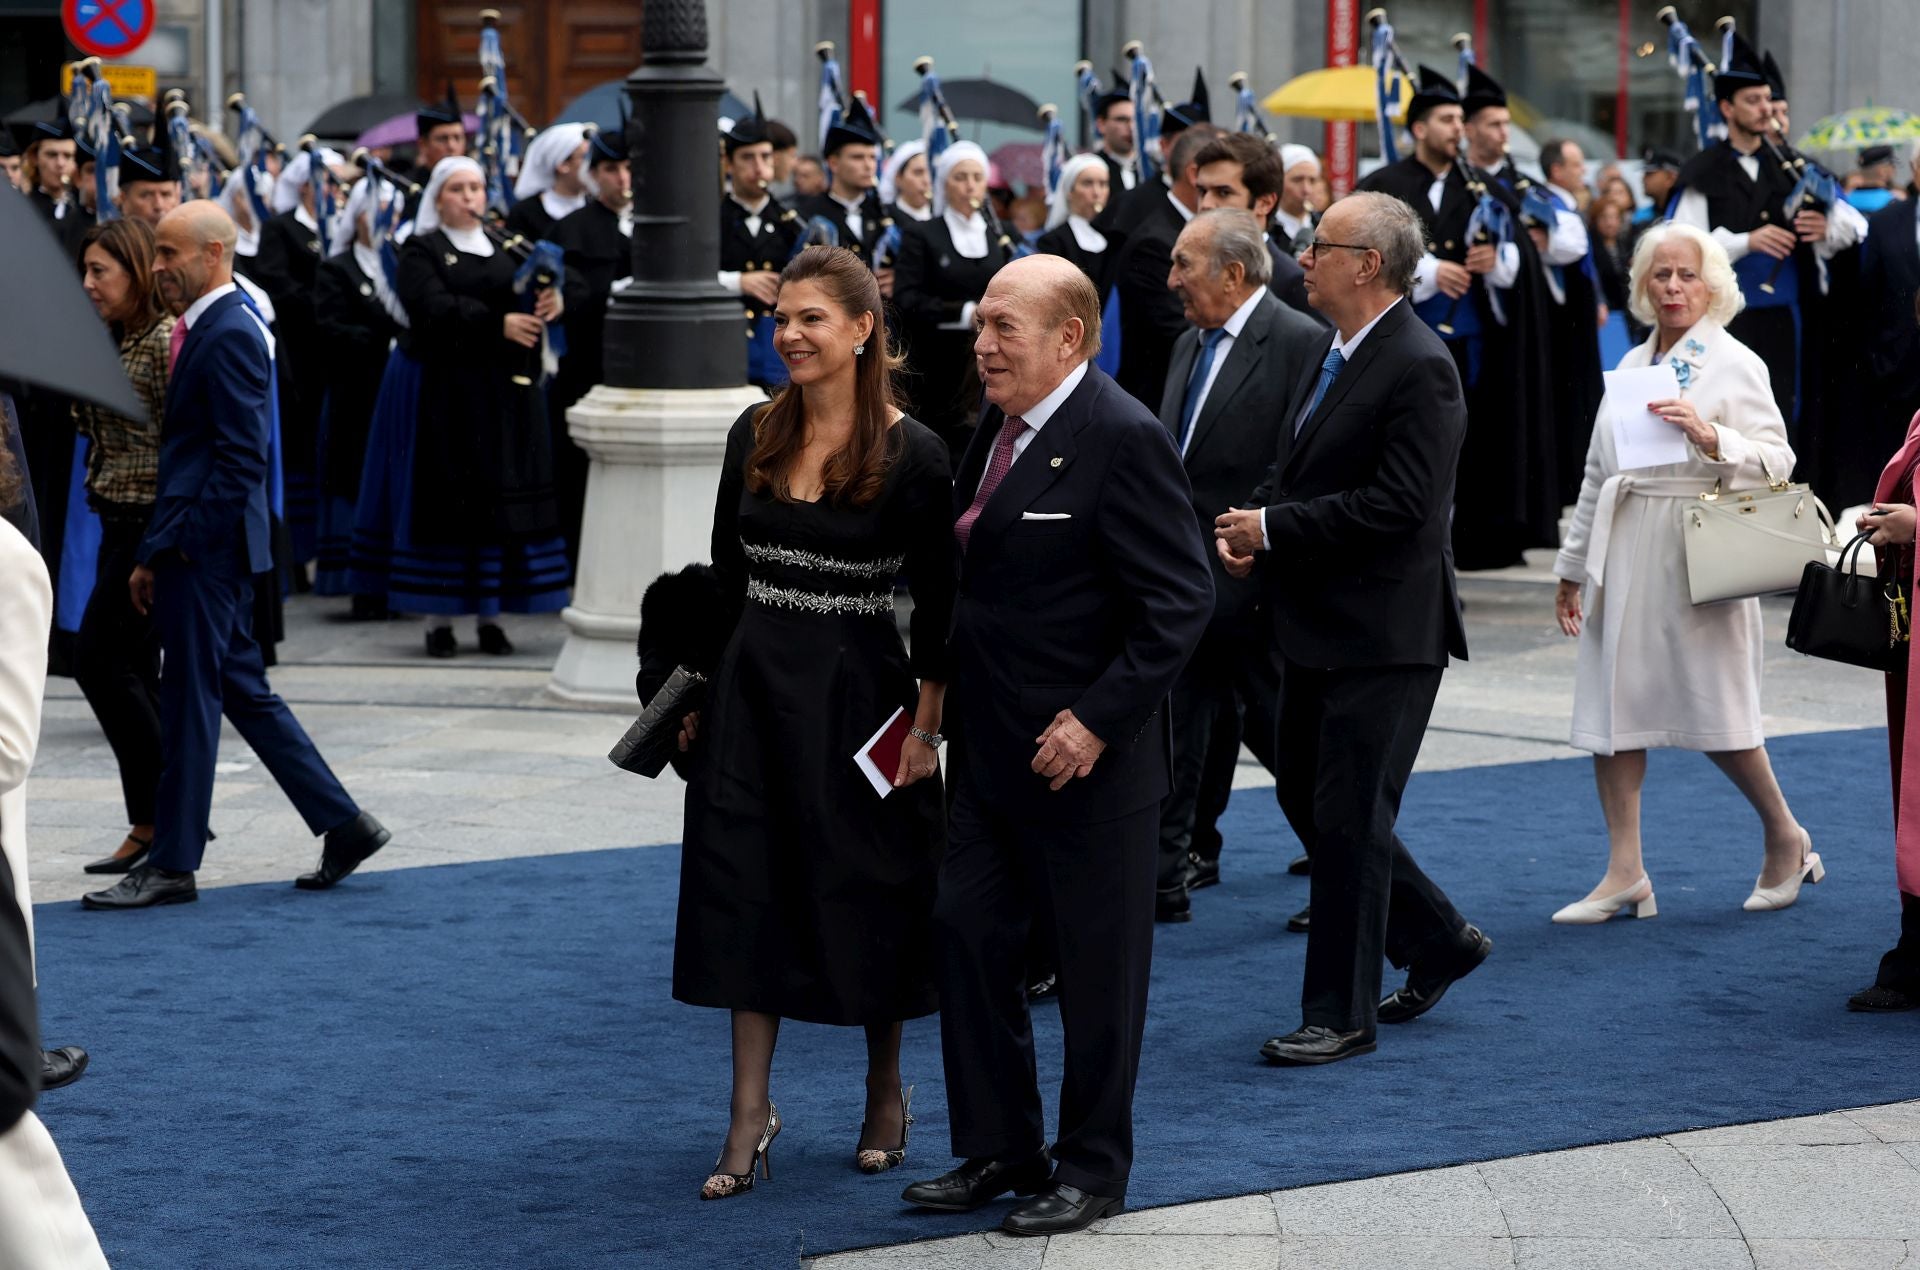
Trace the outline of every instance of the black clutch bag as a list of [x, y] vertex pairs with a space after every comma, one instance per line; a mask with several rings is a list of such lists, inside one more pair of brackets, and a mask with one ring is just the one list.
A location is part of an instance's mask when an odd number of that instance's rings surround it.
[[609, 759], [621, 769], [651, 778], [657, 777], [678, 752], [678, 736], [683, 718], [700, 710], [705, 702], [708, 681], [704, 675], [682, 666], [675, 669], [665, 682], [650, 698], [639, 716], [609, 753]]
[[1838, 569], [1820, 560], [1810, 561], [1804, 568], [1789, 621], [1785, 644], [1799, 653], [1890, 673], [1905, 666], [1908, 654], [1909, 629], [1906, 597], [1899, 590], [1898, 583], [1858, 574], [1859, 551], [1870, 536], [1870, 531], [1857, 534], [1842, 551]]

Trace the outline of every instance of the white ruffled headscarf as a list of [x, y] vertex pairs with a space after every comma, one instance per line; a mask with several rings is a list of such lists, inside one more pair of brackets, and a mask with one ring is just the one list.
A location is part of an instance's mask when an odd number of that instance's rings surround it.
[[1307, 146], [1290, 143], [1280, 146], [1280, 156], [1283, 172], [1303, 163], [1312, 163], [1317, 174], [1320, 169], [1320, 162], [1317, 155]]
[[[989, 175], [991, 170], [988, 156], [982, 147], [971, 141], [961, 141], [951, 145], [943, 151], [934, 164], [932, 198], [933, 211], [936, 216], [944, 215], [947, 210], [945, 192], [947, 178], [960, 163], [971, 160], [979, 165], [984, 175]], [[959, 209], [965, 215], [973, 215], [973, 209]]]
[[438, 197], [449, 179], [457, 173], [469, 172], [484, 179], [484, 172], [479, 163], [465, 156], [450, 156], [440, 160], [435, 166], [422, 196], [414, 224], [414, 235], [419, 236], [441, 229], [441, 221], [437, 206]]
[[[280, 214], [293, 210], [300, 205], [301, 192], [308, 184], [311, 174], [311, 155], [304, 151], [286, 163], [274, 187], [271, 204], [273, 211]], [[331, 149], [324, 148], [319, 151], [322, 162], [330, 169], [345, 162], [341, 156]]]
[[349, 195], [344, 215], [331, 244], [335, 257], [351, 253], [356, 263], [372, 285], [375, 296], [393, 319], [402, 327], [411, 326], [406, 312], [389, 282], [378, 241], [365, 245], [358, 240], [358, 230], [364, 219], [371, 236], [374, 232], [373, 219], [382, 206], [404, 202], [404, 193], [383, 181], [367, 176], [357, 182]]
[[1105, 168], [1105, 162], [1098, 154], [1087, 153], [1074, 156], [1063, 165], [1058, 185], [1049, 207], [1046, 228], [1050, 230], [1066, 222], [1071, 214], [1071, 192], [1080, 174], [1094, 167]]
[[261, 226], [256, 222], [250, 229], [239, 226], [240, 216], [244, 215], [254, 222], [259, 220], [258, 214], [247, 197], [245, 183], [250, 175], [262, 200], [271, 200], [274, 178], [263, 170], [248, 169], [234, 171], [223, 185], [220, 193], [215, 200], [235, 221], [239, 236], [235, 252], [236, 256], [253, 257], [258, 253]]
[[578, 123], [563, 123], [552, 126], [538, 135], [528, 148], [515, 184], [514, 196], [517, 201], [533, 198], [552, 189], [555, 179], [557, 165], [571, 157], [587, 140], [586, 125]]
[[923, 140], [912, 140], [902, 144], [896, 148], [883, 167], [878, 187], [878, 195], [882, 204], [895, 204], [898, 200], [898, 175], [912, 158], [924, 154], [927, 149]]

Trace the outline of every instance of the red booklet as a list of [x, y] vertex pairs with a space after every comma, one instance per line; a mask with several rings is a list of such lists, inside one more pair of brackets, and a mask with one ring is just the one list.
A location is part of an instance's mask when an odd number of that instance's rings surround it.
[[894, 789], [893, 780], [898, 772], [903, 745], [910, 734], [912, 719], [904, 708], [898, 708], [860, 750], [854, 756], [854, 761], [881, 797], [887, 796]]

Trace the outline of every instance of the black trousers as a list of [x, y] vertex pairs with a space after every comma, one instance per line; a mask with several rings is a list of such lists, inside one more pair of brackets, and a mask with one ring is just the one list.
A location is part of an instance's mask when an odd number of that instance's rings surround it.
[[1188, 852], [1210, 860], [1218, 859], [1223, 844], [1216, 823], [1228, 804], [1242, 738], [1270, 774], [1275, 770], [1275, 706], [1279, 692], [1269, 616], [1258, 610], [1214, 620], [1208, 627], [1171, 693], [1174, 767], [1172, 791], [1161, 807], [1157, 888], [1164, 893], [1183, 890], [1189, 875]]
[[1303, 1023], [1345, 1031], [1374, 1029], [1381, 992], [1383, 955], [1402, 968], [1450, 941], [1466, 924], [1442, 891], [1422, 872], [1394, 830], [1400, 802], [1426, 728], [1442, 674], [1440, 667], [1410, 666], [1323, 670], [1282, 660], [1278, 739], [1288, 754], [1276, 781], [1279, 805], [1313, 859], [1310, 889], [1312, 913], [1302, 992]]
[[104, 514], [94, 590], [84, 611], [75, 643], [75, 678], [96, 716], [118, 763], [129, 825], [153, 825], [162, 759], [159, 708], [160, 648], [158, 632], [151, 618], [137, 613], [132, 604], [128, 583], [147, 524], [142, 518]]
[[961, 767], [934, 912], [940, 948], [941, 1030], [954, 1155], [1012, 1160], [1030, 1156], [1046, 1144], [1027, 995], [1028, 936], [1038, 900], [1051, 902], [1059, 970], [1058, 999], [1066, 1039], [1055, 1154], [1056, 1179], [1100, 1196], [1124, 1195], [1133, 1158], [1132, 1105], [1146, 1009], [1153, 934], [1153, 885], [1157, 806], [1097, 824], [1037, 825], [1012, 819], [980, 794]]

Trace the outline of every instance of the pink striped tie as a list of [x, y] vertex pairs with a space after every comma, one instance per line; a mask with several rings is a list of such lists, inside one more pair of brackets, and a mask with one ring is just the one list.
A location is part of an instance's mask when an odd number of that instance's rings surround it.
[[1014, 461], [1014, 446], [1017, 439], [1027, 431], [1028, 426], [1022, 417], [1012, 416], [1007, 418], [996, 440], [984, 476], [973, 501], [955, 524], [954, 532], [964, 552], [967, 548], [972, 528], [990, 498], [1009, 471]]
[[184, 320], [177, 320], [169, 336], [169, 379], [177, 363], [188, 331], [187, 325]]

